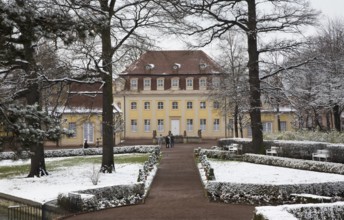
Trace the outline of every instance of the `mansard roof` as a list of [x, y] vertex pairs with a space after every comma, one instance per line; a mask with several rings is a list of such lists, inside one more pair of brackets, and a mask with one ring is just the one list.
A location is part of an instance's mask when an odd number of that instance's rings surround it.
[[219, 65], [209, 56], [201, 50], [173, 50], [169, 51], [148, 51], [142, 55], [139, 59], [126, 68], [126, 69], [121, 75], [129, 74], [130, 75], [142, 74], [157, 75], [185, 74], [211, 74], [222, 73], [223, 71]]

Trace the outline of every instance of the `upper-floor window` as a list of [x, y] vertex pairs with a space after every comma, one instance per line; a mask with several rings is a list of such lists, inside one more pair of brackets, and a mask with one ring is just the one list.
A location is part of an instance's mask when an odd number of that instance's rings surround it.
[[187, 78], [186, 81], [186, 88], [189, 89], [193, 89], [193, 79], [191, 78]]
[[161, 110], [162, 109], [164, 109], [164, 103], [162, 102], [158, 102], [157, 104], [157, 108]]
[[174, 101], [173, 103], [172, 101], [172, 109], [178, 109], [178, 102]]
[[150, 90], [151, 88], [151, 79], [149, 78], [145, 78], [144, 81], [144, 90]]
[[203, 77], [199, 79], [199, 85], [200, 89], [206, 89], [207, 83], [207, 81], [205, 77]]
[[138, 86], [138, 80], [136, 79], [131, 79], [130, 82], [130, 89], [133, 90], [137, 90]]
[[157, 78], [157, 89], [162, 90], [160, 89], [164, 89], [164, 79], [163, 78], [159, 78], [158, 80]]
[[206, 109], [206, 103], [207, 102], [204, 101], [200, 102], [200, 109]]
[[172, 87], [172, 89], [179, 89], [179, 78], [173, 78], [171, 83]]
[[213, 104], [213, 108], [215, 109], [219, 109], [220, 107], [220, 103], [218, 101], [214, 101]]
[[137, 102], [131, 102], [131, 108], [132, 110], [137, 109]]
[[144, 108], [145, 110], [149, 110], [150, 108], [150, 102], [144, 102]]
[[193, 107], [193, 103], [190, 101], [188, 101], [187, 104], [187, 109], [192, 109]]
[[220, 86], [220, 78], [218, 77], [213, 77], [212, 80], [212, 86], [215, 88], [219, 88]]

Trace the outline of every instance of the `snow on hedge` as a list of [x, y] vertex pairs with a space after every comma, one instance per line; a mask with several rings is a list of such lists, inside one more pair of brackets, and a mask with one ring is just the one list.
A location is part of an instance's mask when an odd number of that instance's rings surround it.
[[327, 162], [315, 161], [296, 159], [280, 157], [254, 154], [247, 154], [243, 155], [243, 161], [252, 163], [270, 165], [275, 166], [286, 167], [290, 168], [306, 170], [323, 172], [330, 173], [340, 174], [344, 174], [344, 166], [343, 164]]
[[280, 205], [282, 206], [264, 206], [255, 208], [255, 219], [263, 220], [294, 220], [298, 219], [309, 220], [337, 219], [344, 219], [344, 202], [337, 202], [333, 203], [311, 204]]
[[[102, 148], [91, 148], [83, 149], [85, 148], [81, 148], [77, 149], [65, 149], [49, 150], [45, 150], [45, 156], [46, 158], [57, 157], [80, 156], [91, 155], [102, 155]], [[158, 155], [160, 151], [160, 150], [159, 146], [153, 145], [136, 145], [134, 146], [114, 147], [114, 154], [133, 153], [148, 153], [157, 152]], [[20, 158], [24, 159], [29, 158], [29, 153], [25, 151], [24, 151], [19, 155], [14, 152], [1, 152], [0, 155], [0, 160], [13, 159], [11, 160]]]

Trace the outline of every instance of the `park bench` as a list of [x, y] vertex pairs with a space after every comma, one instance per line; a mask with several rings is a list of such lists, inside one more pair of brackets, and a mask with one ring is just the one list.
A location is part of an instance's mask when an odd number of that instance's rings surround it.
[[230, 144], [232, 145], [227, 145], [223, 148], [227, 149], [230, 153], [236, 154], [240, 154], [239, 153], [241, 154], [242, 150], [242, 145], [236, 144]]
[[328, 150], [324, 149], [322, 150], [318, 150], [314, 153], [312, 153], [312, 159], [314, 160], [323, 161], [327, 161], [330, 156], [330, 154]]
[[266, 149], [266, 155], [274, 156], [278, 156], [279, 153], [281, 149], [280, 148], [280, 147], [273, 146], [272, 145], [270, 149]]

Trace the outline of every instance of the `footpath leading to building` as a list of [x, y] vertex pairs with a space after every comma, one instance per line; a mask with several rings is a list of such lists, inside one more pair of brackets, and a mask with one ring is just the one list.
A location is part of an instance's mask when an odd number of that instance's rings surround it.
[[193, 155], [194, 148], [216, 145], [214, 141], [200, 144], [176, 144], [174, 148], [168, 148], [162, 147], [162, 152], [163, 156], [156, 176], [152, 184], [151, 190], [144, 204], [115, 208], [88, 213], [67, 218], [71, 220], [90, 220], [96, 219], [100, 220], [129, 219], [181, 219], [196, 220], [205, 219], [214, 220], [218, 219], [235, 220], [250, 220], [253, 216], [254, 206], [222, 204], [222, 203], [209, 202], [205, 195], [195, 163]]

